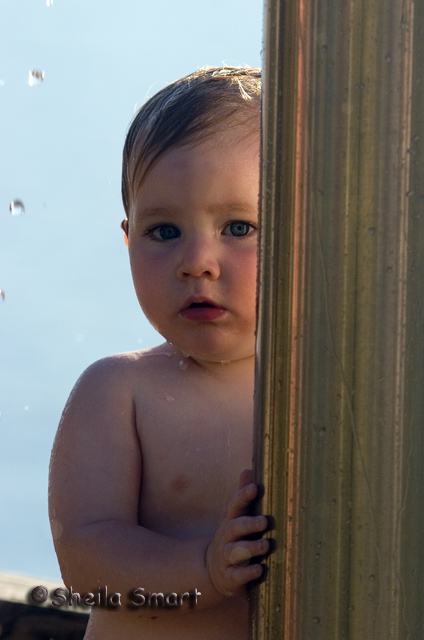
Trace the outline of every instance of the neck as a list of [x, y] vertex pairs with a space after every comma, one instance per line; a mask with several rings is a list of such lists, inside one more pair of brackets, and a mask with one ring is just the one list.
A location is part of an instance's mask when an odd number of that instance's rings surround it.
[[229, 381], [235, 378], [242, 384], [253, 383], [254, 376], [255, 356], [251, 355], [244, 358], [233, 360], [225, 360], [217, 362], [206, 360], [192, 356], [188, 358], [194, 365], [200, 368], [206, 373], [216, 378], [219, 378], [225, 381]]

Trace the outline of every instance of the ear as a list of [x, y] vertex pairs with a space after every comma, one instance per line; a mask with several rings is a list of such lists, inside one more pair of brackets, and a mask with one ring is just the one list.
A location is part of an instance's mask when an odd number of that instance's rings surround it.
[[127, 248], [128, 246], [128, 218], [125, 218], [121, 223], [121, 227], [124, 232], [124, 237]]

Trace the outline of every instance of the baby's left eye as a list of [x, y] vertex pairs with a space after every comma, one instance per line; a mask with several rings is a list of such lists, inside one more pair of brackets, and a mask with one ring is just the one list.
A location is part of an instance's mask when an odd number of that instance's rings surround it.
[[223, 231], [224, 235], [230, 235], [238, 237], [246, 236], [254, 229], [253, 225], [243, 221], [235, 221], [228, 224]]

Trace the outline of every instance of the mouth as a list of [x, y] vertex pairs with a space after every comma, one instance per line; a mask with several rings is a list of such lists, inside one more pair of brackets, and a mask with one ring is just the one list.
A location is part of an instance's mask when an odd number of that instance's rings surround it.
[[226, 310], [222, 307], [219, 306], [209, 299], [191, 297], [186, 302], [180, 312], [181, 315], [186, 319], [199, 322], [209, 322], [217, 319], [224, 315]]
[[193, 302], [186, 308], [216, 308], [216, 305], [206, 302], [201, 302], [197, 303]]

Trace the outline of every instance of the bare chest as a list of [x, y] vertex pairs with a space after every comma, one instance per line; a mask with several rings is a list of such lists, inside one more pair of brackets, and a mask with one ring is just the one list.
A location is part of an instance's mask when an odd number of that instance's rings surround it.
[[212, 535], [224, 516], [229, 499], [237, 489], [239, 475], [245, 468], [251, 468], [253, 408], [252, 399], [248, 393], [220, 394], [213, 387], [205, 393], [193, 394], [176, 383], [163, 388], [152, 389], [142, 415], [137, 419], [142, 457], [142, 476], [139, 507], [139, 521], [141, 525], [160, 533], [180, 537]]

